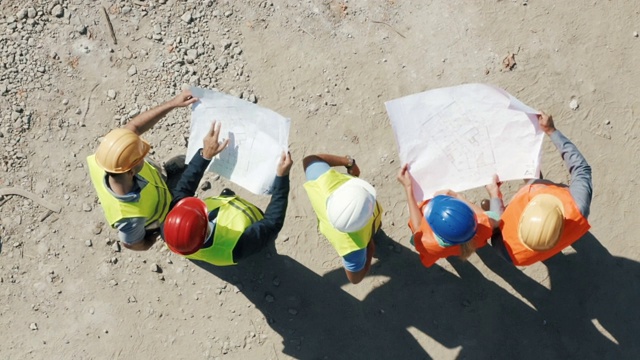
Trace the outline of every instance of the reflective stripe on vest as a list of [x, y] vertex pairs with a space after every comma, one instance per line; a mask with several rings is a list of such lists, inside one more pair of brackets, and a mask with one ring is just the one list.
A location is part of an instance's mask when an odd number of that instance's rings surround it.
[[[501, 229], [505, 247], [515, 265], [520, 266], [530, 265], [539, 261], [543, 261], [551, 257], [573, 243], [584, 235], [590, 228], [588, 221], [580, 212], [575, 203], [568, 188], [564, 186], [545, 184], [532, 184], [524, 187], [518, 191], [506, 208], [501, 218]], [[540, 194], [549, 194], [558, 197], [564, 206], [564, 218], [565, 216], [564, 228], [558, 243], [551, 249], [543, 251], [535, 251], [528, 248], [520, 241], [518, 230], [521, 216], [525, 208], [532, 198]]]
[[[448, 257], [461, 255], [461, 245], [456, 245], [445, 247], [441, 246], [436, 239], [431, 228], [422, 215], [420, 229], [414, 233], [414, 241], [415, 247], [419, 254], [422, 263], [425, 267], [429, 267], [436, 263], [437, 260]], [[476, 249], [480, 248], [486, 245], [492, 234], [492, 228], [489, 217], [483, 212], [481, 213], [476, 213], [478, 225], [477, 226], [476, 234], [472, 240]], [[424, 209], [430, 200], [427, 200], [419, 205], [421, 213], [424, 213]], [[411, 220], [408, 225], [411, 227]]]
[[264, 218], [263, 214], [257, 207], [245, 200], [236, 196], [218, 197], [208, 198], [204, 200], [207, 206], [208, 213], [219, 208], [213, 238], [213, 243], [210, 247], [202, 249], [193, 254], [185, 256], [190, 259], [204, 261], [217, 266], [222, 266], [235, 265], [233, 258], [233, 250], [243, 232], [252, 224]]
[[145, 227], [156, 221], [163, 222], [167, 214], [172, 197], [158, 170], [145, 161], [143, 167], [138, 175], [145, 179], [148, 183], [141, 191], [138, 202], [126, 202], [118, 200], [109, 190], [105, 185], [105, 171], [99, 167], [95, 159], [95, 155], [87, 156], [87, 161], [89, 169], [91, 181], [96, 191], [108, 223], [112, 226], [118, 221], [124, 218], [145, 217]]
[[318, 219], [318, 227], [320, 231], [329, 241], [336, 250], [340, 256], [344, 256], [354, 251], [362, 249], [366, 247], [374, 234], [378, 231], [381, 225], [383, 209], [377, 201], [373, 216], [365, 226], [357, 232], [349, 233], [344, 233], [339, 231], [332, 226], [328, 219], [326, 207], [326, 203], [329, 196], [340, 186], [354, 177], [340, 173], [333, 169], [330, 169], [315, 180], [306, 182], [304, 186]]

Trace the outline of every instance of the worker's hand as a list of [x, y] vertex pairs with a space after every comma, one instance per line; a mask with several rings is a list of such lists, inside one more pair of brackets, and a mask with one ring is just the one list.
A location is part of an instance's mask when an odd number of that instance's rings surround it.
[[199, 99], [193, 96], [190, 90], [183, 90], [182, 92], [175, 97], [170, 101], [173, 107], [185, 107], [194, 103], [199, 100]]
[[412, 189], [412, 177], [408, 168], [408, 164], [406, 164], [402, 166], [402, 167], [399, 171], [397, 177], [398, 182], [399, 182], [403, 185], [405, 189], [411, 191]]
[[488, 193], [491, 198], [501, 198], [502, 196], [500, 189], [500, 187], [502, 184], [497, 174], [493, 174], [492, 182], [486, 185], [485, 187]]
[[542, 113], [538, 115], [538, 119], [540, 128], [548, 135], [550, 135], [556, 130], [554, 124], [552, 116], [542, 112]]
[[206, 160], [210, 160], [225, 149], [229, 142], [229, 138], [223, 141], [219, 141], [219, 135], [221, 126], [221, 122], [214, 121], [210, 130], [205, 137], [203, 141], [203, 146], [202, 155]]
[[347, 173], [353, 176], [358, 177], [359, 177], [360, 173], [360, 170], [357, 164], [354, 162], [353, 166], [352, 166], [349, 168], [347, 168]]
[[289, 175], [290, 170], [292, 166], [293, 162], [291, 158], [290, 152], [286, 152], [286, 153], [283, 151], [279, 162], [277, 167], [276, 174], [280, 177]]

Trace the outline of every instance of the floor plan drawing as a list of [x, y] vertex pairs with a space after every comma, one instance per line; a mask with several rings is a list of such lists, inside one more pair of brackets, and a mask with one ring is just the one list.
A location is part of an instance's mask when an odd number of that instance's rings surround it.
[[462, 191], [487, 184], [496, 173], [504, 181], [532, 177], [539, 173], [541, 144], [543, 136], [537, 127], [537, 112], [502, 90], [486, 84], [466, 84], [458, 86], [431, 90], [390, 101], [385, 103], [396, 138], [401, 163], [408, 163], [415, 182], [414, 190], [416, 198], [429, 199], [437, 190], [448, 189]]
[[192, 93], [200, 100], [193, 105], [189, 143], [186, 159], [190, 159], [201, 146], [205, 135], [209, 132], [214, 121], [221, 122], [220, 140], [229, 139], [228, 147], [213, 159], [208, 170], [228, 179], [256, 194], [268, 194], [275, 178], [277, 164], [283, 151], [287, 151], [290, 124], [290, 120], [273, 111], [230, 95], [210, 90], [192, 88]]

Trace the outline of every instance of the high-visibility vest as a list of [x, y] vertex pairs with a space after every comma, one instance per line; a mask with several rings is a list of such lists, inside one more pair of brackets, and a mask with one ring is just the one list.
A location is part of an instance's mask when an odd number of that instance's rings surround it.
[[[568, 188], [564, 186], [545, 184], [532, 184], [524, 187], [518, 191], [506, 208], [501, 218], [501, 229], [505, 247], [510, 256], [513, 263], [518, 266], [524, 266], [548, 259], [579, 239], [591, 228], [587, 220], [580, 212]], [[521, 217], [527, 205], [533, 197], [540, 194], [550, 194], [560, 199], [564, 208], [564, 228], [558, 243], [552, 249], [541, 251], [535, 251], [525, 246], [520, 239], [518, 230]]]
[[105, 184], [105, 177], [106, 173], [97, 163], [93, 154], [87, 157], [91, 181], [96, 191], [106, 218], [107, 222], [112, 226], [121, 219], [126, 218], [141, 217], [145, 218], [145, 226], [148, 226], [157, 221], [163, 222], [169, 210], [169, 207], [172, 197], [166, 184], [157, 169], [152, 166], [146, 161], [138, 175], [145, 179], [148, 183], [141, 191], [138, 202], [127, 202], [117, 199], [109, 190]]
[[355, 232], [347, 233], [342, 232], [334, 228], [331, 224], [327, 214], [326, 203], [330, 195], [343, 184], [353, 178], [352, 176], [343, 174], [338, 172], [333, 169], [330, 169], [315, 180], [307, 181], [304, 186], [318, 219], [318, 226], [320, 231], [329, 241], [341, 257], [353, 252], [365, 248], [368, 244], [372, 237], [379, 229], [381, 225], [383, 209], [377, 201], [373, 215], [367, 224], [361, 229]]
[[[419, 254], [422, 264], [426, 267], [431, 267], [439, 259], [448, 257], [461, 255], [461, 245], [455, 245], [444, 247], [439, 244], [432, 230], [423, 215], [421, 219], [420, 228], [414, 230], [409, 220], [409, 226], [414, 233], [414, 241], [415, 247]], [[489, 217], [483, 212], [481, 213], [476, 213], [477, 221], [477, 227], [476, 234], [472, 240], [476, 249], [480, 248], [486, 245], [492, 234], [492, 228]], [[422, 213], [430, 200], [426, 200], [419, 206]]]
[[213, 238], [213, 244], [206, 248], [202, 248], [194, 254], [184, 256], [190, 259], [204, 261], [217, 266], [222, 266], [235, 265], [233, 258], [233, 250], [244, 231], [252, 224], [264, 218], [263, 214], [256, 206], [243, 199], [236, 196], [225, 196], [208, 198], [204, 200], [209, 213], [219, 208]]

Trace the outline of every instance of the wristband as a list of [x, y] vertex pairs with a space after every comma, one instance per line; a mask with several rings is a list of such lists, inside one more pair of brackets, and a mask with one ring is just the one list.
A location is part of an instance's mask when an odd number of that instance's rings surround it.
[[351, 169], [356, 163], [356, 160], [350, 156], [348, 155], [345, 156], [349, 163], [349, 164], [345, 166], [347, 169]]

